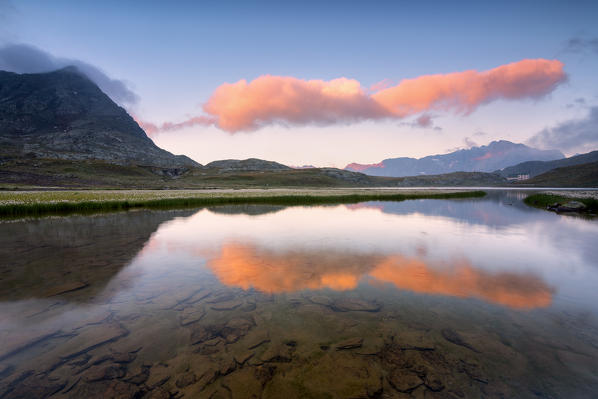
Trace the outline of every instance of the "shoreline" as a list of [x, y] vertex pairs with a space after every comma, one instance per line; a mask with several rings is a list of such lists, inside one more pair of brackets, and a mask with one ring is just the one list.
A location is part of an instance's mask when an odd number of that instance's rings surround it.
[[218, 205], [248, 204], [289, 205], [310, 205], [340, 203], [352, 203], [368, 201], [400, 201], [414, 199], [445, 199], [478, 198], [487, 195], [483, 190], [441, 190], [437, 189], [417, 190], [397, 190], [393, 193], [388, 190], [362, 189], [283, 189], [263, 190], [246, 189], [242, 190], [113, 190], [55, 191], [10, 191], [0, 192], [0, 218], [8, 218], [26, 216], [65, 215], [76, 213], [87, 213], [125, 211], [133, 209], [171, 209]]

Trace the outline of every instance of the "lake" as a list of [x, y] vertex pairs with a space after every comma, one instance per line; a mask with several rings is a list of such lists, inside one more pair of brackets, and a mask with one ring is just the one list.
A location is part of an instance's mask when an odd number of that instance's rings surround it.
[[532, 209], [521, 203], [527, 192], [493, 190], [484, 198], [465, 200], [422, 200], [312, 206], [237, 205], [173, 211], [142, 211], [85, 216], [54, 217], [0, 222], [0, 398], [42, 397], [61, 398], [117, 397], [122, 398], [346, 398], [593, 397], [598, 389], [598, 221]]

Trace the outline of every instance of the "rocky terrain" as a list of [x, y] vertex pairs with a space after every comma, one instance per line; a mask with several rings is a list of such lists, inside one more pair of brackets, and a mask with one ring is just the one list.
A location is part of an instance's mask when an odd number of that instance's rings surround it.
[[170, 169], [160, 173], [180, 174], [183, 169], [200, 166], [187, 156], [176, 156], [156, 146], [126, 111], [115, 103], [90, 80], [72, 66], [54, 72], [33, 74], [22, 74], [0, 71], [0, 163], [13, 159], [23, 159], [100, 160], [121, 165], [138, 165]]

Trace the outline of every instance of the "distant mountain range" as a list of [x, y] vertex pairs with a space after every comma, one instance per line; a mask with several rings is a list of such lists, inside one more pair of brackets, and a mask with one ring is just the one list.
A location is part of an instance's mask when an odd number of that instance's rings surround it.
[[36, 158], [70, 160], [101, 160], [111, 163], [123, 165], [131, 164], [167, 168], [183, 168], [201, 166], [186, 156], [176, 156], [156, 146], [153, 142], [126, 111], [115, 103], [89, 79], [74, 67], [68, 67], [53, 72], [32, 74], [18, 74], [10, 72], [0, 71], [0, 159], [25, 158]]
[[559, 150], [541, 150], [503, 140], [492, 142], [485, 146], [474, 147], [441, 155], [433, 155], [418, 159], [405, 157], [388, 159], [376, 164], [360, 164], [352, 163], [346, 166], [345, 169], [374, 176], [403, 177], [403, 176], [432, 175], [462, 171], [467, 172], [490, 172], [523, 162], [532, 160], [547, 161], [565, 158]]
[[598, 151], [594, 151], [592, 152], [578, 155], [567, 158], [550, 161], [529, 161], [510, 166], [494, 172], [506, 178], [521, 175], [527, 175], [531, 178], [544, 173], [553, 169], [564, 167], [584, 164], [598, 161]]

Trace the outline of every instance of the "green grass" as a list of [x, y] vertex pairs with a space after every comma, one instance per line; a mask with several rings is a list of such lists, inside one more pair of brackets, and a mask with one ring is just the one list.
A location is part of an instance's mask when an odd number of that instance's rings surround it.
[[557, 203], [563, 204], [569, 201], [578, 201], [586, 205], [587, 209], [586, 211], [589, 212], [594, 213], [598, 212], [598, 200], [593, 198], [575, 198], [556, 195], [550, 194], [534, 194], [529, 196], [524, 199], [524, 203], [530, 206], [538, 208], [546, 209], [547, 206], [552, 204]]
[[441, 193], [433, 193], [427, 192], [419, 194], [415, 193], [406, 194], [388, 193], [362, 193], [331, 195], [307, 194], [251, 195], [215, 195], [199, 197], [159, 198], [117, 199], [110, 199], [88, 200], [89, 196], [83, 196], [82, 200], [77, 200], [78, 193], [73, 191], [71, 200], [66, 200], [39, 202], [35, 201], [27, 202], [23, 201], [4, 204], [0, 205], [0, 217], [10, 217], [52, 215], [62, 215], [72, 213], [88, 213], [122, 211], [141, 208], [156, 209], [171, 209], [219, 205], [242, 204], [295, 205], [311, 205], [341, 203], [354, 203], [368, 201], [400, 201], [412, 199], [451, 199], [483, 197], [486, 193], [482, 191], [465, 191], [463, 192]]

